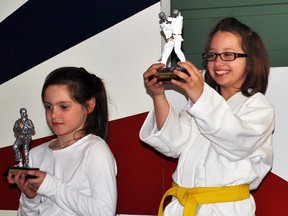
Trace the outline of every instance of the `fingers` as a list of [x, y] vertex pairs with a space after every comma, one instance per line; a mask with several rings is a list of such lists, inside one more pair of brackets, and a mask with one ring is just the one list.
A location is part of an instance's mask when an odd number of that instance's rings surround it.
[[[190, 75], [191, 79], [199, 79], [201, 77], [202, 80], [202, 75], [198, 68], [195, 65], [188, 61], [184, 62], [180, 62], [177, 64], [181, 67], [185, 68], [188, 72]], [[178, 74], [182, 77], [181, 78], [185, 80], [188, 79], [188, 76], [183, 76], [182, 78], [183, 72], [181, 75], [181, 73], [177, 73], [178, 76]]]
[[20, 184], [21, 179], [22, 180], [21, 176], [23, 175], [21, 174], [23, 174], [25, 179], [25, 174], [22, 173], [23, 172], [19, 171], [15, 174], [17, 175], [14, 175], [11, 173], [8, 174], [7, 179], [8, 183], [11, 184], [18, 184], [16, 185]]
[[174, 71], [175, 74], [183, 80], [186, 82], [183, 82], [175, 80], [171, 80], [171, 83], [183, 89], [192, 102], [195, 103], [200, 97], [203, 91], [204, 87], [204, 81], [202, 73], [201, 73], [195, 65], [188, 61], [184, 62], [179, 62], [178, 64], [179, 66], [184, 68], [188, 71], [189, 75], [180, 71]]
[[26, 181], [23, 186], [22, 188], [22, 192], [29, 198], [31, 199], [36, 198], [34, 197], [38, 194], [37, 193], [38, 188], [34, 187], [35, 186], [31, 184], [27, 181]]
[[[188, 74], [184, 73], [181, 71], [174, 70], [175, 74], [183, 80], [179, 81], [173, 79], [172, 78], [171, 83], [183, 89], [187, 94], [190, 99], [194, 102], [199, 98], [203, 91], [204, 85], [203, 77], [201, 73], [195, 65], [188, 61], [184, 61], [186, 62], [180, 62], [179, 61], [178, 66], [185, 68], [188, 72]], [[158, 63], [150, 66], [147, 70], [143, 75], [144, 82], [147, 89], [150, 94], [155, 96], [158, 95], [163, 95], [165, 91], [164, 84], [163, 82], [159, 82], [156, 78], [150, 77], [157, 73], [157, 69], [165, 66], [164, 64]], [[183, 82], [184, 79], [185, 82]]]
[[23, 191], [26, 195], [27, 196], [32, 198], [36, 196], [37, 194], [37, 192], [44, 179], [46, 176], [46, 172], [42, 171], [34, 170], [29, 170], [28, 172], [27, 170], [27, 175], [34, 176], [37, 178], [31, 178], [27, 179], [27, 180], [23, 186]]
[[[46, 175], [46, 172], [40, 172], [38, 173], [34, 171], [27, 171], [27, 173], [23, 173], [20, 171], [19, 171], [13, 176], [10, 172], [7, 177], [8, 183], [12, 184], [16, 184], [21, 191], [22, 192], [29, 198], [31, 199], [35, 197], [38, 194], [36, 193], [38, 189]], [[40, 176], [36, 179], [40, 178], [40, 180], [38, 180], [36, 184], [32, 184], [30, 183], [30, 179], [26, 180], [26, 175], [33, 175]]]
[[[157, 69], [165, 66], [165, 65], [161, 63], [157, 63], [152, 65], [151, 65], [143, 75], [144, 82], [145, 84], [152, 80], [154, 80], [150, 77], [157, 73]], [[156, 80], [157, 82], [157, 79]]]
[[[189, 75], [180, 71], [175, 70], [174, 73], [188, 84], [192, 82], [203, 82], [203, 78], [202, 74], [195, 65], [188, 61], [184, 62], [179, 62], [178, 65], [183, 68], [186, 69]], [[183, 86], [182, 84], [181, 86]]]
[[[42, 174], [41, 174], [42, 172], [41, 171], [30, 170], [26, 172], [28, 173], [27, 174], [36, 178], [29, 178], [28, 181], [29, 183], [35, 185], [33, 186], [38, 188], [42, 182], [41, 179], [40, 181]], [[38, 187], [36, 186], [37, 184], [38, 186]], [[40, 184], [38, 183], [41, 182]]]
[[19, 170], [13, 178], [12, 174], [9, 174], [7, 178], [9, 183], [11, 182], [12, 183], [16, 184], [21, 191], [23, 191], [23, 187], [26, 181], [25, 177], [26, 175], [20, 171]]
[[144, 83], [150, 95], [159, 95], [163, 94], [165, 90], [163, 86], [163, 83], [158, 81], [156, 77], [153, 77], [153, 75], [157, 73], [157, 69], [165, 66], [165, 65], [161, 63], [157, 63], [152, 65], [151, 65], [143, 75]]
[[33, 170], [29, 170], [28, 172], [27, 170], [27, 174], [33, 176], [37, 177], [36, 178], [32, 178], [27, 180], [29, 183], [29, 184], [33, 185], [33, 187], [37, 192], [38, 187], [39, 188], [43, 181], [46, 176], [46, 172]]
[[39, 177], [39, 171], [33, 170], [28, 170], [27, 173], [27, 175], [36, 176], [34, 177]]
[[9, 184], [15, 184], [15, 182], [13, 178], [11, 173], [9, 173], [7, 177], [7, 180]]

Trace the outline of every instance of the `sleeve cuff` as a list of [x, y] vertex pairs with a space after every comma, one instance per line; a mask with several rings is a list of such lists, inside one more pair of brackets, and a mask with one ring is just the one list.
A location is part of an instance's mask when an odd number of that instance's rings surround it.
[[41, 195], [43, 195], [51, 198], [52, 200], [54, 196], [55, 197], [58, 185], [62, 183], [61, 182], [59, 179], [52, 175], [48, 173], [47, 173], [45, 178], [44, 179], [42, 183], [38, 189], [37, 193]]

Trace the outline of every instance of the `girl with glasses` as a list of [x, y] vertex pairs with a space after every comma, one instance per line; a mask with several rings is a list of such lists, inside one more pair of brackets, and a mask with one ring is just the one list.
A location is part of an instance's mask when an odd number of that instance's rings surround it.
[[[264, 95], [268, 86], [269, 64], [267, 54], [261, 38], [246, 25], [234, 18], [228, 17], [220, 21], [211, 31], [208, 37], [203, 56], [205, 73], [204, 77], [190, 61], [179, 62], [178, 66], [185, 68], [189, 74], [175, 70], [174, 72], [182, 81], [172, 79], [170, 83], [184, 90], [189, 99], [187, 105], [178, 115], [171, 106], [165, 95], [164, 83], [151, 78], [163, 64], [153, 64], [143, 75], [146, 86], [153, 100], [154, 108], [149, 113], [140, 131], [140, 138], [166, 156], [178, 158], [177, 167], [172, 177], [173, 185], [164, 195], [159, 208], [159, 215], [171, 216], [192, 215], [255, 216], [255, 203], [250, 191], [256, 189], [271, 168], [273, 156], [272, 143], [272, 135], [274, 128], [274, 108]], [[166, 207], [163, 214], [163, 204], [167, 196], [172, 196], [172, 200]]]

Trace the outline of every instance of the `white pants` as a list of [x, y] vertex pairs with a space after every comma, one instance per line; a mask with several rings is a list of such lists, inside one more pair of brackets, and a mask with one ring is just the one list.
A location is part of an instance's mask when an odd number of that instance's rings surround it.
[[165, 64], [166, 66], [167, 62], [167, 61], [174, 47], [174, 50], [177, 56], [181, 62], [185, 62], [186, 58], [185, 58], [184, 54], [181, 49], [182, 40], [170, 40], [164, 45], [163, 50], [161, 57], [161, 63]]

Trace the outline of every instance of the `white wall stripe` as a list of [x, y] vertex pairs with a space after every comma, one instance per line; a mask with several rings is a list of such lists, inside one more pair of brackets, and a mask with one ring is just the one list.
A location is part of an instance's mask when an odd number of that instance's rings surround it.
[[287, 170], [288, 166], [288, 162], [287, 158], [288, 154], [288, 147], [287, 143], [288, 137], [288, 93], [287, 89], [288, 71], [288, 67], [279, 67], [277, 68], [272, 68], [271, 70], [269, 84], [268, 89], [266, 95], [275, 108], [275, 131], [273, 136], [274, 156], [274, 163], [272, 171], [275, 174], [288, 181], [288, 174]]
[[160, 2], [152, 6], [98, 34], [25, 72], [21, 75], [1, 85], [0, 86], [0, 100], [5, 102], [0, 108], [1, 118], [0, 133], [2, 137], [0, 147], [11, 145], [14, 141], [14, 135], [12, 129], [15, 120], [20, 117], [19, 110], [22, 107], [27, 107], [29, 118], [33, 120], [36, 130], [36, 134], [33, 139], [44, 137], [51, 134], [45, 122], [44, 113], [40, 96], [42, 85], [47, 74], [55, 68], [68, 65], [73, 66], [81, 66], [103, 78], [110, 98], [110, 120], [118, 119], [147, 111], [151, 108], [152, 102], [150, 98], [146, 93], [143, 83], [142, 74], [148, 68], [150, 64], [157, 61], [161, 52], [161, 37], [159, 33], [158, 18], [158, 14], [160, 10]]
[[12, 13], [20, 7], [25, 3], [28, 1], [26, 0], [19, 0], [15, 1], [7, 0], [1, 0], [0, 3], [0, 22], [1, 22], [6, 18]]

